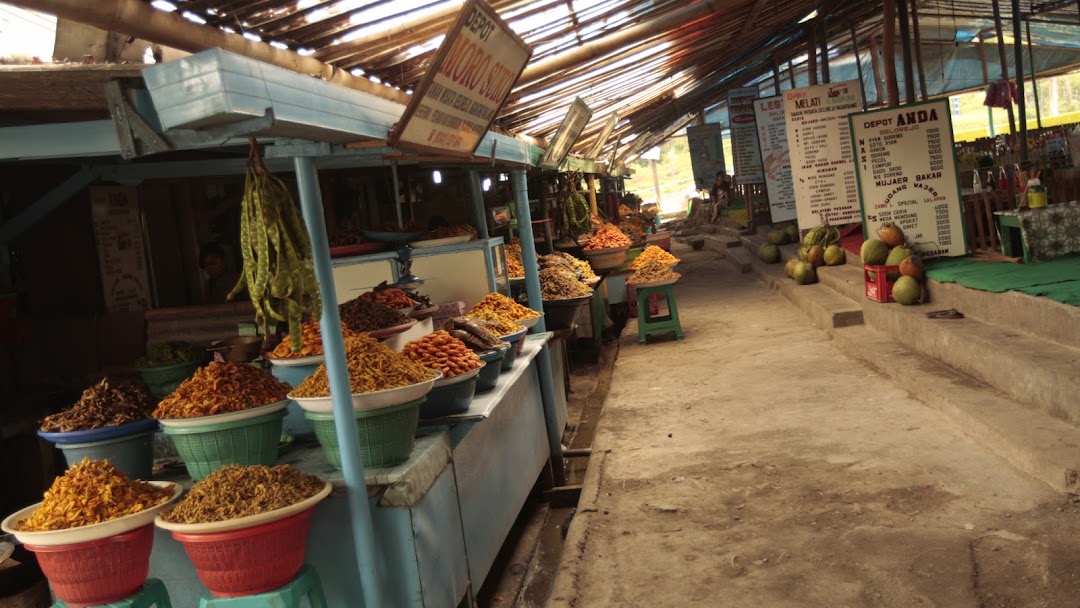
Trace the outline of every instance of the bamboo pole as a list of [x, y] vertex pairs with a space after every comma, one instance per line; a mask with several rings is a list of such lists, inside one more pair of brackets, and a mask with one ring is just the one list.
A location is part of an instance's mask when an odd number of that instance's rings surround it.
[[782, 93], [781, 86], [781, 82], [780, 65], [778, 59], [777, 54], [773, 53], [771, 57], [772, 63], [774, 91], [775, 95], [779, 95]]
[[699, 20], [727, 10], [733, 4], [729, 1], [717, 0], [705, 0], [640, 24], [620, 29], [598, 40], [585, 43], [568, 52], [530, 63], [521, 75], [515, 88], [524, 87], [534, 82], [550, 76], [557, 75], [563, 71], [585, 61], [599, 57], [620, 49], [630, 43], [637, 43], [663, 32], [675, 37], [677, 30], [690, 25]]
[[[988, 64], [985, 46], [985, 36], [981, 31], [978, 35], [978, 47], [980, 56], [983, 80], [984, 85], [989, 85], [989, 77]], [[995, 133], [993, 113], [993, 108], [987, 107], [989, 134], [991, 138], [995, 137]]]
[[[995, 30], [997, 38], [997, 43], [1001, 72], [1001, 78], [1008, 81], [1008, 69], [1006, 51], [1004, 42], [1003, 29], [1000, 11], [999, 0], [991, 0], [993, 9]], [[1015, 137], [1016, 132], [1016, 124], [1015, 117], [1011, 102], [1007, 107], [1007, 111], [1011, 137]]]
[[1018, 121], [1020, 137], [1020, 154], [1022, 167], [1026, 170], [1029, 160], [1028, 131], [1026, 117], [1026, 103], [1023, 54], [1022, 17], [1020, 6], [1020, 0], [1012, 0], [1012, 17], [1014, 45], [1014, 65], [1017, 89]]
[[875, 36], [871, 36], [869, 40], [869, 46], [870, 56], [876, 95], [875, 101], [876, 105], [886, 105], [887, 102], [885, 98], [882, 81], [879, 51]]
[[408, 104], [409, 97], [402, 92], [373, 83], [367, 79], [354, 77], [346, 71], [337, 69], [312, 57], [304, 57], [294, 52], [275, 48], [266, 43], [251, 41], [238, 34], [232, 34], [217, 28], [200, 25], [190, 22], [177, 13], [168, 13], [136, 0], [97, 0], [93, 2], [82, 0], [19, 0], [19, 5], [104, 30], [122, 33], [194, 53], [213, 48], [220, 48], [305, 75], [317, 75], [325, 80], [402, 104]]
[[818, 84], [817, 63], [816, 25], [812, 22], [806, 24], [805, 30], [805, 34], [807, 46], [807, 66], [808, 82], [810, 86]]
[[1037, 70], [1035, 64], [1031, 38], [1030, 19], [1026, 19], [1025, 22], [1029, 63], [1031, 70], [1031, 77], [1037, 123], [1037, 128], [1042, 129], [1041, 112], [1039, 97], [1039, 93], [1036, 74]]
[[850, 29], [852, 40], [852, 47], [855, 59], [859, 84], [859, 88], [861, 96], [862, 108], [864, 111], [867, 107], [867, 102], [865, 88], [863, 82], [864, 77], [857, 37], [856, 29], [853, 24]]
[[825, 8], [827, 4], [827, 0], [823, 3], [818, 16], [815, 20], [819, 26], [819, 39], [821, 58], [820, 60], [821, 78], [822, 83], [830, 83], [830, 72], [828, 50], [828, 42], [827, 23], [826, 19], [827, 9]]
[[897, 0], [884, 0], [884, 23], [883, 54], [882, 58], [888, 95], [888, 105], [894, 107], [900, 105], [900, 95], [897, 81], [895, 55], [896, 41], [896, 6]]
[[917, 6], [919, 0], [913, 0], [910, 8], [912, 31], [914, 44], [915, 60], [918, 73], [918, 78], [921, 96], [921, 99], [926, 100], [928, 97], [928, 92], [924, 64]]
[[903, 68], [905, 83], [905, 93], [906, 103], [911, 104], [917, 101], [915, 85], [914, 62], [912, 56], [912, 45], [910, 31], [908, 4], [907, 0], [896, 0], [896, 4], [899, 22]]

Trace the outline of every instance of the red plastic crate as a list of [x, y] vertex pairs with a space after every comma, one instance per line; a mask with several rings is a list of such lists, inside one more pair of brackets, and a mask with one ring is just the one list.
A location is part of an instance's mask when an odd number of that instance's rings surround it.
[[[887, 273], [891, 271], [898, 271], [899, 266], [872, 265], [864, 265], [864, 270], [865, 292], [867, 298], [873, 301], [882, 303], [894, 301], [892, 291], [895, 281], [888, 280]], [[875, 275], [872, 280], [869, 273], [874, 271]]]
[[144, 583], [149, 571], [149, 563], [154, 537], [154, 526], [149, 524], [128, 532], [97, 540], [72, 545], [50, 546], [25, 545], [26, 549], [35, 553], [40, 567], [48, 579], [55, 597], [71, 608], [78, 608], [108, 604], [119, 601], [137, 592]]
[[295, 578], [304, 562], [306, 541], [314, 509], [309, 509], [277, 521], [238, 530], [212, 533], [190, 533], [172, 532], [172, 537], [181, 543], [194, 566], [200, 580], [215, 597], [232, 597], [264, 593], [283, 586]]

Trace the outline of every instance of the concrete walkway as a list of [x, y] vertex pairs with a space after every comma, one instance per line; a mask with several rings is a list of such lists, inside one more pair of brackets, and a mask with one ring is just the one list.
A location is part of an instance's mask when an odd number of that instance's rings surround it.
[[740, 275], [709, 253], [683, 250], [677, 294], [686, 340], [661, 337], [639, 346], [635, 322], [626, 327], [577, 514], [569, 529], [561, 565], [548, 606], [559, 608], [688, 606], [773, 608], [800, 607], [1080, 607], [1080, 504], [1011, 467], [1007, 462], [965, 437], [949, 420], [841, 351], [799, 311], [750, 275]]

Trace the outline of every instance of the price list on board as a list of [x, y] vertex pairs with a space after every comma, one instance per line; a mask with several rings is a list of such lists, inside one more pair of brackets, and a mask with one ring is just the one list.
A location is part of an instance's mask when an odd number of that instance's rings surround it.
[[784, 110], [799, 228], [805, 229], [819, 225], [824, 218], [834, 225], [858, 221], [860, 217], [854, 159], [847, 118], [849, 114], [861, 109], [861, 96], [858, 81], [846, 81], [784, 91]]
[[864, 216], [864, 231], [871, 233], [883, 223], [892, 222], [903, 230], [911, 246], [925, 257], [963, 255], [966, 251], [957, 169], [952, 150], [952, 131], [948, 101], [939, 101], [855, 114], [850, 117], [852, 142], [856, 151], [859, 194]]

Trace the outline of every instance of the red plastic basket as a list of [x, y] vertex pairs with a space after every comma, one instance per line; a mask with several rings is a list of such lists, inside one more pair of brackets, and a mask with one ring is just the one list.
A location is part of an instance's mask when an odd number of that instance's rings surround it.
[[[882, 303], [895, 301], [892, 294], [892, 291], [895, 281], [888, 280], [887, 273], [891, 271], [898, 271], [899, 266], [872, 265], [864, 265], [865, 294], [867, 298], [873, 301]], [[870, 273], [873, 272], [875, 276], [871, 278]]]
[[295, 578], [304, 562], [306, 541], [314, 509], [308, 509], [283, 519], [244, 529], [213, 533], [187, 533], [173, 532], [172, 536], [183, 545], [201, 581], [214, 596], [232, 597], [264, 593], [283, 586]]
[[150, 524], [134, 530], [103, 539], [70, 545], [52, 546], [24, 545], [28, 550], [33, 551], [43, 572], [48, 579], [55, 597], [71, 608], [79, 608], [101, 605], [119, 601], [137, 592], [144, 583], [149, 571], [149, 561], [154, 539], [154, 525]]

